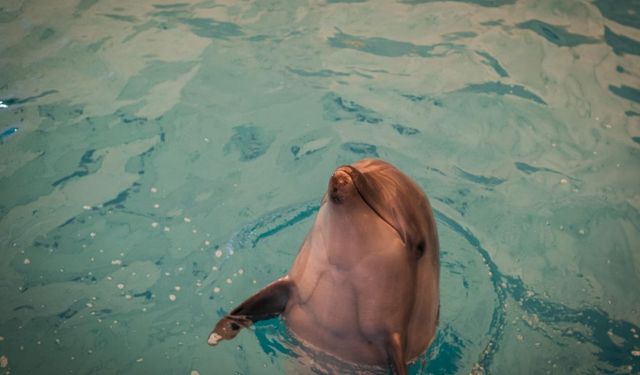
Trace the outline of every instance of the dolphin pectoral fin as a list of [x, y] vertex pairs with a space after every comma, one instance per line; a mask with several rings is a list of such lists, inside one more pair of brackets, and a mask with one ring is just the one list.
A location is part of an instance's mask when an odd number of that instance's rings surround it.
[[287, 276], [277, 280], [265, 287], [242, 303], [219, 321], [208, 337], [208, 344], [213, 346], [222, 340], [230, 340], [234, 338], [242, 328], [247, 328], [254, 322], [274, 317], [282, 313], [287, 304], [290, 295], [291, 287], [291, 282]]
[[234, 338], [239, 332], [241, 328], [246, 328], [250, 326], [252, 322], [248, 319], [242, 316], [227, 315], [217, 323], [215, 327], [208, 337], [208, 344], [212, 346], [216, 345], [219, 341], [224, 340], [230, 340]]
[[395, 369], [395, 373], [399, 375], [407, 375], [407, 368], [404, 353], [404, 347], [403, 343], [404, 341], [399, 332], [395, 332], [390, 335], [388, 346], [389, 345], [388, 349], [387, 349], [390, 361]]

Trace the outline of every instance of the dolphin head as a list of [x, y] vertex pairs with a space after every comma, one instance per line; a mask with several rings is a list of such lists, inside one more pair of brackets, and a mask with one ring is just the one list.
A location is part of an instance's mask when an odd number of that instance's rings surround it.
[[[438, 249], [438, 240], [430, 205], [422, 189], [410, 178], [389, 163], [378, 159], [363, 159], [351, 165], [344, 165], [336, 168], [329, 181], [325, 201], [343, 214], [351, 213], [358, 210], [369, 210], [383, 220], [395, 230], [406, 246], [420, 256], [427, 250], [431, 250], [437, 257]], [[352, 215], [356, 220], [358, 215]]]

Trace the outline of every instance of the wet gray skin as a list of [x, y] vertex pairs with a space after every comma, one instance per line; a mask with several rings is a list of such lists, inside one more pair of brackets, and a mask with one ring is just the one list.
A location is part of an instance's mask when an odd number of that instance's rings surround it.
[[281, 315], [292, 334], [303, 342], [349, 362], [371, 365], [392, 366], [397, 374], [407, 374], [407, 364], [427, 349], [434, 337], [439, 317], [439, 248], [435, 222], [429, 202], [422, 190], [408, 177], [387, 162], [376, 159], [364, 159], [351, 165], [337, 168], [331, 177], [314, 225], [306, 237], [288, 274], [270, 284], [241, 304], [217, 323], [208, 340], [210, 345], [235, 337], [241, 329], [257, 321]]

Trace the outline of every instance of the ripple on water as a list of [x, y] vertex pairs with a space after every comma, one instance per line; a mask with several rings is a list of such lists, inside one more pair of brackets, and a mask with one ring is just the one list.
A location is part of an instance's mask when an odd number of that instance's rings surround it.
[[[460, 222], [442, 211], [435, 210], [441, 241], [446, 247], [441, 249], [441, 323], [431, 348], [412, 364], [411, 371], [419, 373], [480, 373], [492, 367], [496, 354], [505, 342], [505, 332], [514, 328], [522, 313], [535, 318], [524, 320], [533, 332], [541, 332], [552, 341], [557, 341], [547, 332], [558, 331], [575, 344], [588, 343], [597, 348], [596, 355], [603, 365], [619, 368], [629, 363], [630, 355], [635, 349], [639, 327], [627, 321], [615, 319], [600, 309], [586, 306], [580, 309], [572, 308], [536, 293], [517, 276], [503, 274], [477, 236]], [[282, 267], [291, 263], [299, 245], [292, 240], [292, 232], [300, 237], [319, 208], [318, 203], [310, 202], [276, 210], [258, 219], [237, 232], [230, 241], [237, 255], [220, 266], [220, 281], [225, 279], [232, 289], [214, 304], [221, 307], [220, 316], [234, 306], [224, 301], [247, 294], [246, 289], [230, 283], [232, 274], [238, 273], [237, 269], [242, 263], [254, 277], [257, 273], [263, 285], [287, 272], [288, 267]], [[311, 358], [320, 370], [353, 368], [347, 364], [325, 358], [323, 366], [316, 362], [322, 355], [304, 347], [287, 333], [283, 323], [278, 318], [256, 324], [255, 333], [264, 352], [298, 359], [302, 367], [301, 356]], [[251, 251], [265, 251], [266, 258], [262, 257], [259, 265], [252, 261]], [[286, 243], [285, 255], [278, 251], [282, 243]], [[522, 342], [529, 335], [518, 334], [516, 338]], [[273, 251], [280, 253], [272, 259]], [[221, 288], [215, 287], [214, 292], [219, 293]], [[253, 290], [259, 286], [248, 287]]]

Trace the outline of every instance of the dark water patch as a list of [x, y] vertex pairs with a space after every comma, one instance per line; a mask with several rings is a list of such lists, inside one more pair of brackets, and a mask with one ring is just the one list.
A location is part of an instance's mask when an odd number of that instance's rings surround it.
[[531, 174], [540, 171], [541, 169], [537, 167], [532, 166], [523, 162], [516, 162], [514, 163], [517, 169], [525, 173], [526, 174]]
[[325, 150], [331, 143], [331, 139], [327, 138], [316, 138], [312, 136], [305, 136], [297, 140], [296, 144], [294, 144], [290, 147], [290, 151], [296, 160], [316, 153]]
[[148, 120], [146, 117], [136, 116], [132, 114], [128, 113], [124, 113], [119, 110], [116, 113], [123, 123], [128, 124], [141, 125], [145, 124]]
[[502, 96], [507, 95], [514, 96], [525, 99], [530, 100], [539, 104], [546, 105], [546, 102], [538, 96], [520, 85], [508, 85], [497, 81], [495, 82], [488, 82], [477, 84], [472, 84], [454, 92], [464, 92], [490, 94], [497, 94]]
[[219, 39], [224, 39], [234, 37], [242, 36], [245, 34], [238, 25], [232, 23], [215, 21], [215, 20], [207, 18], [192, 18], [190, 19], [180, 19], [181, 22], [189, 26], [192, 32], [198, 36], [206, 38]]
[[95, 315], [99, 318], [104, 318], [112, 314], [113, 312], [113, 310], [108, 308], [102, 308], [104, 309], [97, 310]]
[[187, 3], [174, 3], [172, 4], [153, 4], [152, 6], [157, 9], [166, 9], [183, 8], [187, 7], [191, 4]]
[[322, 78], [331, 77], [339, 77], [350, 76], [350, 74], [346, 73], [329, 70], [324, 69], [319, 71], [309, 71], [287, 67], [287, 70], [295, 74], [305, 77], [324, 77]]
[[488, 7], [498, 7], [506, 5], [515, 4], [516, 0], [401, 0], [400, 3], [411, 4], [419, 4], [441, 2], [446, 2], [451, 1], [456, 2], [460, 2]]
[[451, 193], [453, 197], [441, 197], [435, 196], [434, 198], [455, 210], [462, 216], [466, 215], [468, 208], [468, 199], [467, 197], [470, 191], [470, 190], [466, 188], [461, 188], [463, 189], [458, 189]]
[[146, 290], [146, 291], [138, 293], [134, 293], [132, 296], [135, 298], [143, 298], [147, 301], [151, 300], [153, 296], [153, 294], [150, 290]]
[[[168, 22], [165, 22], [161, 20], [151, 19], [145, 22], [133, 24], [130, 29], [134, 30], [124, 38], [120, 43], [125, 44], [129, 42], [142, 33], [146, 31], [157, 29], [166, 30], [169, 28]], [[110, 37], [106, 37], [105, 39]]]
[[425, 100], [426, 97], [422, 95], [403, 94], [401, 96], [406, 98], [414, 102], [421, 102], [421, 101]]
[[78, 276], [71, 279], [72, 282], [82, 283], [89, 284], [93, 284], [97, 283], [97, 279], [95, 276], [85, 275], [80, 275], [82, 276]]
[[21, 98], [12, 97], [4, 99], [1, 100], [3, 104], [7, 105], [8, 106], [24, 104], [52, 94], [58, 93], [58, 91], [56, 90], [48, 90], [36, 95], [25, 98], [19, 99]]
[[256, 35], [246, 38], [246, 40], [253, 42], [263, 42], [267, 40], [271, 40], [272, 38], [272, 37], [268, 35], [260, 34], [261, 35]]
[[605, 30], [604, 37], [606, 43], [611, 47], [615, 54], [620, 55], [629, 54], [636, 55], [640, 55], [640, 42], [623, 35], [614, 33], [612, 30], [605, 26]]
[[496, 177], [490, 176], [489, 177], [485, 176], [477, 175], [467, 172], [459, 168], [456, 168], [457, 174], [461, 177], [469, 181], [489, 187], [494, 187], [503, 183], [507, 180]]
[[636, 28], [640, 28], [640, 2], [636, 0], [593, 0], [592, 2], [600, 11], [602, 15], [606, 18], [626, 26], [630, 26]]
[[67, 220], [62, 224], [57, 228], [62, 228], [70, 225], [76, 222], [76, 218], [74, 217], [71, 218]]
[[434, 167], [430, 167], [428, 166], [424, 168], [426, 169], [426, 170], [435, 172], [441, 175], [446, 177], [448, 175], [439, 169]]
[[636, 136], [632, 137], [632, 139], [635, 143], [640, 144], [640, 136]]
[[419, 56], [424, 57], [438, 57], [445, 56], [451, 52], [462, 49], [464, 46], [450, 43], [440, 43], [432, 45], [416, 45], [411, 43], [376, 37], [362, 37], [346, 34], [339, 30], [336, 34], [328, 40], [329, 45], [334, 48], [343, 48], [352, 49], [367, 53], [385, 57]]
[[[462, 208], [457, 206], [456, 204], [457, 202], [451, 198], [447, 197], [441, 197], [435, 196], [431, 198], [441, 202], [457, 211], [461, 216], [465, 216], [466, 210]], [[467, 204], [467, 202], [463, 202], [465, 205], [465, 209]]]
[[345, 99], [332, 92], [325, 95], [322, 99], [322, 103], [324, 110], [324, 115], [325, 119], [332, 121], [353, 120], [364, 123], [375, 124], [381, 123], [383, 120], [378, 113], [353, 101]]
[[502, 20], [490, 20], [492, 21], [481, 22], [480, 25], [485, 26], [502, 26], [504, 25], [504, 21]]
[[609, 85], [609, 91], [618, 96], [625, 99], [638, 103], [640, 103], [640, 90], [629, 86], [623, 85], [619, 87], [611, 85]]
[[78, 17], [81, 13], [89, 9], [95, 5], [100, 0], [80, 0], [74, 11], [74, 16]]
[[131, 23], [134, 23], [138, 21], [136, 17], [132, 16], [123, 15], [115, 14], [99, 14], [102, 16], [113, 19], [119, 21]]
[[527, 175], [539, 172], [545, 172], [562, 175], [564, 176], [564, 174], [556, 170], [544, 167], [536, 167], [526, 163], [522, 162], [515, 162], [514, 164], [516, 168]]
[[482, 56], [484, 59], [482, 63], [489, 66], [493, 68], [500, 77], [504, 78], [509, 76], [505, 69], [500, 65], [497, 59], [492, 56], [488, 53], [483, 51], [475, 51], [478, 55]]
[[40, 117], [48, 119], [54, 121], [59, 119], [64, 121], [75, 119], [84, 114], [84, 106], [81, 104], [77, 104], [69, 105], [65, 103], [56, 103], [52, 104], [46, 104], [38, 106], [38, 113]]
[[194, 277], [205, 279], [209, 276], [209, 274], [208, 270], [204, 269], [196, 262], [192, 262], [192, 268], [191, 272]]
[[466, 346], [458, 333], [449, 325], [446, 325], [438, 329], [437, 335], [429, 350], [430, 351], [437, 349], [437, 353], [434, 358], [428, 359], [425, 373], [430, 374], [454, 374], [459, 372], [464, 350]]
[[154, 24], [154, 26], [163, 29], [167, 29], [176, 25], [174, 24], [177, 23], [182, 22], [183, 19], [188, 19], [190, 13], [188, 10], [175, 8], [177, 9], [160, 10], [153, 13], [153, 16], [160, 17], [165, 19], [166, 23]]
[[112, 38], [108, 36], [103, 38], [102, 38], [91, 44], [87, 45], [87, 50], [90, 52], [94, 53], [100, 50], [105, 43]]
[[130, 188], [127, 189], [121, 192], [113, 199], [108, 201], [103, 204], [104, 207], [114, 206], [118, 208], [120, 208], [124, 207], [123, 204], [129, 197], [130, 193]]
[[34, 310], [34, 307], [31, 305], [24, 304], [26, 305], [21, 305], [14, 308], [13, 311], [28, 310]]
[[21, 5], [19, 9], [12, 11], [7, 10], [0, 7], [0, 23], [8, 23], [13, 22], [21, 16], [22, 16], [25, 4], [21, 2]]
[[399, 124], [396, 123], [391, 125], [400, 135], [412, 136], [417, 134], [421, 132], [418, 129]]
[[232, 128], [234, 129], [234, 133], [224, 147], [225, 155], [235, 151], [240, 152], [240, 161], [251, 161], [265, 154], [275, 139], [275, 136], [264, 129], [250, 124], [246, 124]]
[[96, 162], [97, 160], [92, 158], [96, 150], [94, 149], [90, 149], [86, 151], [85, 151], [81, 157], [80, 161], [80, 165], [82, 166], [87, 164]]
[[[163, 82], [174, 80], [191, 70], [197, 62], [193, 61], [178, 61], [174, 62], [160, 61], [151, 61], [148, 65], [135, 75], [129, 78], [128, 82], [119, 94], [118, 99], [123, 100], [130, 100], [139, 99], [145, 96], [151, 88]], [[117, 114], [123, 114], [122, 109]]]
[[630, 111], [625, 111], [625, 115], [628, 117], [640, 117], [640, 112], [633, 111], [629, 110]]
[[342, 149], [359, 155], [363, 157], [369, 156], [370, 157], [379, 157], [376, 146], [366, 143], [352, 142], [342, 143], [341, 147]]
[[0, 144], [4, 144], [8, 139], [16, 133], [17, 133], [18, 129], [17, 127], [9, 127], [0, 132]]
[[88, 175], [88, 170], [79, 170], [72, 172], [72, 173], [57, 180], [52, 183], [52, 186], [56, 187], [57, 186], [69, 180], [76, 178], [83, 177], [87, 175]]
[[51, 37], [55, 34], [55, 30], [51, 28], [46, 28], [40, 33], [39, 40], [42, 41], [43, 41], [50, 38]]
[[461, 39], [467, 39], [476, 37], [478, 34], [474, 32], [468, 31], [462, 31], [460, 32], [456, 32], [448, 33], [443, 35], [443, 39], [447, 41], [453, 41]]
[[78, 169], [68, 175], [64, 176], [57, 180], [52, 183], [52, 187], [56, 187], [70, 180], [86, 176], [90, 173], [94, 172], [98, 169], [99, 165], [92, 165], [101, 160], [100, 158], [95, 160], [93, 158], [94, 152], [95, 154], [95, 149], [91, 149], [84, 152], [81, 157], [78, 165]]
[[67, 320], [71, 318], [79, 312], [79, 311], [70, 307], [66, 310], [58, 314], [58, 317], [62, 320]]
[[566, 31], [566, 27], [549, 24], [539, 20], [530, 20], [516, 25], [518, 28], [533, 31], [555, 45], [562, 47], [574, 47], [583, 44], [588, 44], [599, 43], [599, 40], [591, 37], [572, 33]]
[[33, 246], [36, 247], [50, 249], [54, 249], [58, 248], [59, 244], [57, 240], [55, 240], [52, 242], [45, 242], [42, 240], [34, 240], [33, 242]]

